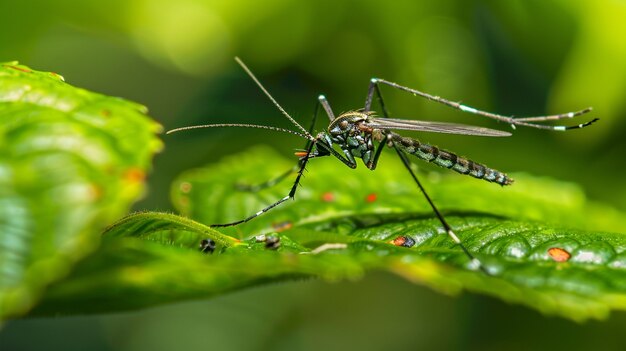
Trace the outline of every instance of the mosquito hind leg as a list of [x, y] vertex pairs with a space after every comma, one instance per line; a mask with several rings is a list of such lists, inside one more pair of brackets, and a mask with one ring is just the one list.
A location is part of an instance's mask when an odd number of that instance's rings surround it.
[[[472, 266], [476, 267], [486, 273], [489, 274], [489, 273], [482, 264], [465, 246], [453, 230], [432, 200], [419, 180], [417, 176], [411, 167], [410, 162], [405, 153], [394, 143], [392, 145], [405, 167], [409, 172], [430, 206], [444, 229], [451, 240], [461, 248], [464, 253], [470, 260]], [[377, 83], [376, 85], [373, 80], [368, 91], [365, 110], [369, 111], [375, 93], [375, 95], [385, 118], [389, 118], [389, 114], [385, 106], [383, 98]], [[377, 150], [373, 163], [373, 168], [375, 168], [380, 154], [380, 150]], [[387, 143], [387, 139], [383, 139], [378, 147], [381, 148]]]
[[445, 218], [434, 203], [410, 166], [410, 162], [406, 156], [394, 143], [394, 148], [405, 167], [409, 172], [430, 206], [449, 237], [455, 244], [459, 246], [464, 253], [470, 260], [472, 268], [477, 268], [487, 274], [491, 274], [484, 266], [481, 261], [474, 256], [467, 248], [460, 239], [454, 232], [452, 228], [448, 223]]
[[[578, 111], [551, 115], [527, 117], [514, 117], [497, 114], [481, 110], [420, 91], [410, 88], [383, 79], [375, 78], [371, 78], [365, 105], [365, 111], [368, 112], [371, 108], [371, 104], [375, 93], [380, 96], [379, 84], [383, 84], [394, 88], [447, 106], [461, 111], [485, 117], [509, 124], [514, 128], [517, 126], [522, 126], [539, 129], [558, 131], [563, 131], [587, 127], [598, 120], [598, 118], [593, 119], [584, 123], [569, 126], [561, 125], [554, 126], [541, 124], [539, 123], [544, 122], [576, 117], [590, 112], [593, 108], [589, 107]], [[380, 105], [384, 112], [385, 108], [383, 104]]]

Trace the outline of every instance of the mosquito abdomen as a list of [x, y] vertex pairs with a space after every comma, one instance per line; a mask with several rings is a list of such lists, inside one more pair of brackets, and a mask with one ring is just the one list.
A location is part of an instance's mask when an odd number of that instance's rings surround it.
[[404, 137], [394, 133], [389, 133], [388, 138], [397, 145], [401, 150], [417, 157], [421, 159], [435, 164], [439, 166], [453, 170], [461, 174], [469, 175], [473, 177], [502, 185], [510, 185], [514, 180], [506, 175], [506, 174], [470, 160], [459, 156], [451, 152], [437, 148], [438, 147], [424, 143], [412, 138]]

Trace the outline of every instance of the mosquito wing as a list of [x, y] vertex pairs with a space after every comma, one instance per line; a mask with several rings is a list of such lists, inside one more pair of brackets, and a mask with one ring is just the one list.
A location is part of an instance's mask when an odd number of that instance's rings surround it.
[[501, 137], [511, 136], [511, 133], [487, 128], [460, 124], [440, 122], [385, 118], [370, 118], [365, 123], [369, 126], [375, 128], [395, 130], [406, 130], [453, 134], [462, 135]]

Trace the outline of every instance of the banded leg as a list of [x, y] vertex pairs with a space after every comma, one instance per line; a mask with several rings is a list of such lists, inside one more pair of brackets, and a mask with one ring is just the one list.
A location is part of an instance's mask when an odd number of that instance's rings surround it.
[[306, 151], [306, 155], [302, 158], [300, 162], [300, 166], [294, 183], [288, 195], [248, 217], [238, 221], [228, 223], [220, 224], [213, 224], [209, 226], [213, 227], [225, 227], [232, 226], [247, 222], [255, 218], [277, 206], [289, 199], [293, 199], [297, 190], [303, 173], [309, 160], [309, 156], [314, 147], [318, 141], [318, 139], [316, 139], [310, 143]]
[[263, 189], [271, 187], [279, 183], [286, 178], [292, 174], [292, 173], [297, 172], [300, 167], [300, 160], [298, 163], [291, 168], [285, 172], [276, 177], [262, 183], [256, 184], [250, 185], [252, 184], [248, 184], [238, 183], [234, 185], [237, 190], [249, 192], [257, 192]]
[[375, 170], [382, 151], [383, 149], [387, 144], [387, 140], [388, 136], [386, 135], [385, 134], [385, 139], [381, 140], [375, 151], [375, 153], [372, 159], [369, 163], [366, 164], [366, 167], [371, 170]]
[[[564, 131], [574, 129], [583, 128], [590, 125], [599, 119], [595, 118], [587, 122], [576, 125], [567, 126], [563, 125], [552, 126], [539, 124], [537, 123], [576, 117], [590, 112], [593, 108], [589, 107], [578, 111], [552, 115], [516, 118], [484, 111], [436, 96], [432, 95], [413, 89], [382, 79], [376, 78], [372, 78], [369, 86], [368, 93], [365, 104], [365, 112], [370, 111], [373, 97], [375, 92], [380, 96], [379, 84], [384, 84], [392, 87], [435, 102], [466, 112], [486, 117], [509, 124], [513, 129], [516, 126], [523, 126], [540, 129], [559, 131]], [[384, 105], [381, 104], [384, 113]]]
[[[333, 149], [331, 141], [326, 134], [320, 133], [316, 138], [307, 142], [306, 150], [298, 162], [298, 174], [292, 187], [288, 195], [248, 217], [238, 221], [222, 224], [214, 224], [210, 227], [223, 227], [232, 226], [247, 222], [255, 218], [268, 211], [291, 198], [294, 198], [302, 176], [308, 162], [311, 158], [316, 157], [328, 156], [332, 155], [351, 168], [356, 168], [356, 163], [352, 160], [346, 158], [337, 151]], [[322, 105], [331, 120], [335, 118], [329, 104], [322, 94], [319, 96], [314, 113], [314, 117], [310, 127], [311, 131], [314, 127], [320, 105]], [[283, 174], [281, 180], [291, 173], [291, 172]], [[316, 154], [312, 154], [313, 149], [317, 146]], [[268, 184], [275, 185], [270, 181], [262, 184]]]
[[[388, 140], [392, 142], [393, 147], [400, 158], [404, 166], [409, 172], [430, 206], [446, 232], [453, 242], [459, 246], [467, 257], [470, 259], [471, 264], [487, 274], [489, 273], [479, 260], [468, 250], [459, 238], [454, 232], [434, 203], [419, 180], [415, 173], [412, 169], [409, 161], [405, 153], [401, 150], [396, 141], [392, 140], [387, 134], [385, 140], [381, 141], [380, 147], [386, 144]], [[371, 106], [373, 95], [376, 92], [377, 99], [381, 107], [381, 109], [385, 118], [389, 118], [389, 114], [385, 107], [384, 101], [381, 93], [377, 85], [371, 85], [366, 104], [366, 111], [368, 111]], [[374, 158], [374, 168], [379, 156], [379, 152], [378, 149]]]
[[328, 117], [331, 122], [335, 119], [335, 116], [325, 96], [323, 95], [319, 95], [318, 97], [318, 101], [323, 107]]
[[[292, 174], [298, 171], [301, 166], [302, 160], [301, 158], [294, 166], [289, 169], [278, 176], [267, 181], [262, 183], [252, 185], [248, 184], [235, 184], [235, 187], [237, 190], [250, 192], [257, 192], [263, 189], [271, 187], [279, 183], [286, 178]], [[328, 103], [323, 95], [320, 95], [315, 105], [314, 110], [313, 118], [309, 127], [308, 132], [312, 135], [314, 129], [320, 105], [322, 105], [325, 110], [327, 114], [333, 114]], [[309, 139], [304, 146], [304, 150], [308, 149], [311, 142]]]
[[453, 241], [456, 244], [461, 248], [464, 253], [471, 261], [471, 265], [481, 270], [486, 274], [490, 274], [482, 264], [465, 246], [459, 238], [454, 232], [425, 190], [421, 183], [410, 166], [410, 162], [404, 153], [398, 148], [394, 141], [394, 148], [398, 155], [416, 183], [437, 217], [447, 234]]

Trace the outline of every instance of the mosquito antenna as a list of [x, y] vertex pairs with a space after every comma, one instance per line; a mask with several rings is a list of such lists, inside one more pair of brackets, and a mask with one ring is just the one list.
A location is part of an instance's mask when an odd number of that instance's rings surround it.
[[249, 124], [209, 124], [205, 125], [198, 125], [183, 127], [178, 128], [167, 131], [166, 134], [170, 134], [176, 132], [192, 129], [206, 128], [219, 127], [238, 127], [257, 128], [283, 132], [299, 136], [305, 139], [309, 138], [305, 135], [291, 130], [270, 126], [259, 125]]
[[312, 135], [304, 128], [291, 117], [282, 107], [270, 94], [246, 65], [237, 57], [235, 57], [236, 62], [238, 63], [251, 78], [259, 87], [272, 102], [284, 116], [288, 118], [291, 122], [303, 132], [307, 139], [312, 140], [314, 139]]

